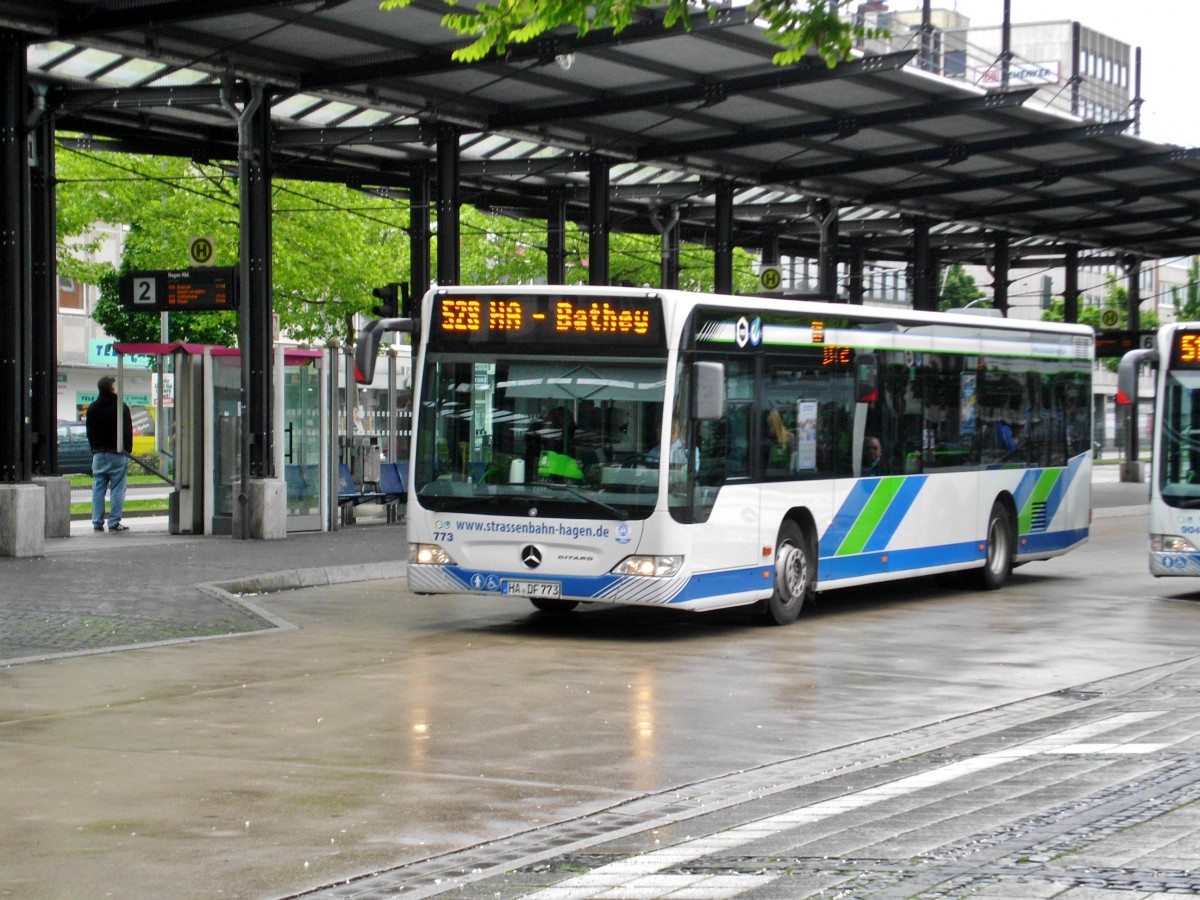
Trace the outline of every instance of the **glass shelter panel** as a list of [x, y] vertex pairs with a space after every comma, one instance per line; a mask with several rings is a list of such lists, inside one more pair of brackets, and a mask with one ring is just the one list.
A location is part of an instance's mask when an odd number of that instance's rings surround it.
[[240, 362], [237, 356], [214, 356], [212, 360], [213, 382], [212, 388], [214, 433], [213, 450], [213, 534], [231, 534], [233, 513], [240, 480], [241, 406]]
[[284, 422], [284, 476], [286, 485], [288, 530], [320, 530], [321, 448], [320, 369], [313, 363], [288, 365], [284, 366], [284, 407], [282, 411]]

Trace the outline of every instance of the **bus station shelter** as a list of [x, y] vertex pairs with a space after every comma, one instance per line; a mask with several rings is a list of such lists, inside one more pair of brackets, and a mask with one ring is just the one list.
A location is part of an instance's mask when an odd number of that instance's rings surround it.
[[845, 302], [861, 302], [863, 265], [870, 259], [907, 265], [915, 308], [936, 309], [938, 267], [953, 262], [987, 264], [995, 275], [995, 306], [1006, 312], [1009, 272], [1019, 267], [1064, 267], [1068, 319], [1077, 316], [1080, 261], [1123, 265], [1130, 276], [1129, 327], [1137, 328], [1138, 270], [1144, 260], [1191, 255], [1200, 249], [1200, 149], [1152, 143], [1136, 136], [1136, 112], [1117, 121], [1093, 122], [1030, 104], [1033, 92], [1000, 82], [991, 90], [939, 74], [928, 28], [908, 50], [877, 52], [867, 45], [832, 69], [815, 55], [785, 68], [771, 62], [775, 49], [745, 6], [731, 4], [684, 27], [665, 28], [662, 9], [647, 8], [622, 31], [556, 32], [471, 65], [451, 58], [462, 42], [440, 24], [449, 7], [431, 0], [384, 12], [375, 0], [153, 0], [132, 4], [69, 0], [32, 4], [0, 1], [0, 231], [0, 524], [0, 556], [40, 553], [40, 529], [20, 524], [44, 516], [44, 481], [55, 477], [55, 151], [62, 143], [115, 153], [153, 153], [236, 164], [239, 188], [242, 439], [250, 480], [277, 480], [272, 401], [271, 180], [334, 181], [393, 197], [410, 208], [410, 285], [459, 282], [458, 219], [462, 204], [546, 223], [547, 283], [565, 281], [565, 225], [571, 220], [587, 231], [590, 284], [610, 284], [608, 238], [616, 230], [661, 235], [663, 288], [678, 285], [680, 243], [711, 247], [716, 290], [731, 290], [733, 247], [751, 248], [768, 264], [787, 254], [817, 259], [821, 291], [833, 293], [839, 263], [850, 273]]

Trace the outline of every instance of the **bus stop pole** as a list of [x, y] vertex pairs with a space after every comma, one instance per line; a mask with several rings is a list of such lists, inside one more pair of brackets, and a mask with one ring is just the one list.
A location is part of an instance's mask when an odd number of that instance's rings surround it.
[[[1126, 458], [1122, 469], [1121, 478], [1122, 482], [1139, 483], [1145, 480], [1143, 475], [1139, 457], [1138, 413], [1140, 403], [1136, 402], [1129, 405], [1126, 433]], [[1128, 281], [1127, 290], [1126, 327], [1136, 335], [1140, 329], [1140, 298], [1141, 260], [1131, 256], [1125, 261]]]
[[337, 475], [340, 456], [337, 450], [337, 436], [339, 432], [338, 385], [341, 342], [336, 338], [331, 338], [327, 345], [328, 355], [328, 392], [329, 404], [328, 409], [329, 439], [325, 455], [327, 462], [327, 477], [325, 483], [325, 490], [331, 501], [329, 508], [329, 530], [334, 531], [339, 527], [338, 514], [340, 508], [336, 502], [338, 479]]
[[397, 359], [398, 351], [394, 345], [388, 347], [387, 353], [388, 359], [387, 416], [387, 459], [391, 462], [399, 462], [397, 451], [397, 409], [396, 405], [397, 379]]
[[117, 353], [117, 382], [116, 386], [117, 398], [116, 427], [116, 449], [118, 454], [128, 452], [132, 449], [124, 447], [123, 410], [124, 397], [123, 384], [124, 373], [123, 368], [123, 354]]

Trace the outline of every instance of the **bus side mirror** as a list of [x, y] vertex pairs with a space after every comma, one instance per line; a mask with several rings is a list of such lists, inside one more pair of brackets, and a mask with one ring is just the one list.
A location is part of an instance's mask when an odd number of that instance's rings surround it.
[[1157, 367], [1159, 359], [1157, 349], [1139, 349], [1130, 351], [1121, 358], [1118, 368], [1118, 381], [1116, 399], [1117, 405], [1136, 405], [1138, 400], [1138, 378], [1141, 365], [1146, 362]]
[[383, 333], [390, 331], [404, 332], [416, 335], [418, 325], [417, 320], [412, 318], [386, 318], [369, 321], [360, 331], [355, 349], [355, 381], [360, 384], [372, 384], [379, 346]]
[[721, 419], [725, 414], [725, 372], [723, 363], [700, 361], [694, 363], [692, 370], [693, 392], [693, 417], [700, 421], [709, 421]]
[[879, 361], [874, 353], [858, 353], [855, 358], [855, 363], [857, 371], [857, 400], [861, 403], [868, 403], [875, 402], [878, 398]]

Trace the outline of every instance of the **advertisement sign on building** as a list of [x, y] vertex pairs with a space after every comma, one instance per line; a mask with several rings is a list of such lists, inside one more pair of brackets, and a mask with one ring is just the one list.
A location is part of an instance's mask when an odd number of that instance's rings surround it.
[[[109, 366], [115, 369], [118, 355], [114, 348], [114, 341], [110, 339], [88, 339], [88, 346], [87, 361], [89, 365]], [[123, 356], [123, 365], [128, 368], [147, 369], [151, 368], [152, 363], [151, 356], [143, 355], [128, 354]]]
[[[1059, 84], [1060, 80], [1060, 63], [1056, 61], [1036, 63], [1010, 63], [1008, 82], [1009, 88], [1034, 87]], [[1003, 77], [1001, 65], [997, 64], [986, 68], [975, 68], [975, 82], [978, 86], [986, 88], [1000, 88]]]

